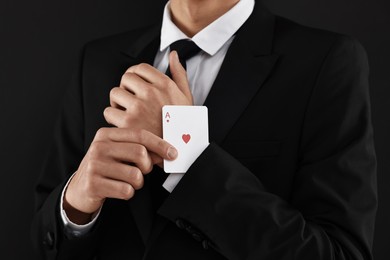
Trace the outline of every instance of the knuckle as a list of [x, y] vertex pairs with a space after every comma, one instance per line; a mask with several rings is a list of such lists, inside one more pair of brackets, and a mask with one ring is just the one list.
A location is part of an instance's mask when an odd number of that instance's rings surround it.
[[105, 138], [107, 134], [107, 130], [109, 129], [105, 128], [101, 128], [99, 129], [98, 129], [95, 135], [95, 139], [100, 140], [104, 139]]
[[142, 63], [138, 65], [136, 69], [137, 69], [137, 71], [145, 70], [148, 69], [149, 65], [145, 63]]
[[[111, 99], [117, 95], [119, 88], [117, 87], [115, 87], [111, 89], [109, 95]], [[123, 79], [123, 76], [122, 77]]]
[[126, 73], [130, 73], [135, 70], [133, 69], [138, 65], [134, 65], [130, 67], [126, 70], [125, 75]]
[[134, 188], [130, 185], [123, 185], [120, 191], [120, 195], [123, 199], [127, 200], [133, 197], [134, 195]]
[[150, 173], [153, 169], [153, 165], [152, 165], [151, 161], [148, 161], [145, 165], [145, 169], [143, 173], [146, 174]]
[[95, 175], [97, 171], [96, 161], [93, 159], [92, 159], [87, 163], [86, 167], [86, 171], [88, 175], [88, 180], [92, 179], [91, 178], [91, 176]]
[[142, 160], [146, 157], [148, 156], [148, 152], [146, 148], [144, 146], [140, 145], [138, 145], [136, 149], [136, 153], [139, 159], [140, 158]]
[[128, 72], [127, 71], [126, 76], [129, 81], [136, 79], [136, 77], [139, 77], [137, 76], [136, 75], [136, 74], [132, 72]]
[[[128, 71], [130, 70], [127, 71], [122, 75], [121, 80], [121, 85], [124, 84], [124, 83], [128, 78], [131, 73], [131, 72]], [[117, 91], [119, 90], [119, 88], [115, 90], [114, 90], [115, 88], [111, 90]]]
[[134, 168], [132, 175], [133, 175], [133, 185], [134, 189], [138, 190], [142, 188], [144, 183], [144, 178], [142, 173], [138, 168]]
[[102, 155], [102, 151], [104, 151], [105, 147], [105, 146], [104, 142], [100, 141], [96, 141], [92, 143], [89, 149], [89, 153], [92, 159], [93, 158], [97, 158], [101, 156]]
[[142, 155], [139, 160], [137, 165], [138, 165], [140, 169], [143, 174], [147, 174], [151, 172], [153, 168], [153, 165], [151, 159], [148, 154], [148, 152], [145, 147], [143, 152], [141, 152], [145, 154], [146, 155]]
[[[97, 157], [98, 153], [96, 145], [96, 142], [93, 142], [89, 148], [88, 153], [90, 159], [90, 161], [92, 157], [93, 158]], [[90, 164], [86, 165], [89, 166], [89, 165]]]
[[110, 112], [111, 107], [106, 107], [103, 112], [103, 117], [104, 115], [105, 119], [109, 118]]

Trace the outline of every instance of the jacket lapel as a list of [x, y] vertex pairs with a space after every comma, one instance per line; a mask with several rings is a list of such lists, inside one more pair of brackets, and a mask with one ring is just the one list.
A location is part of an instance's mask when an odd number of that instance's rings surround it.
[[153, 64], [154, 59], [158, 50], [160, 41], [160, 37], [161, 25], [155, 25], [141, 29], [138, 29], [143, 32], [140, 34], [134, 33], [134, 35], [129, 35], [137, 39], [128, 39], [124, 38], [121, 49], [121, 53], [125, 56], [132, 58], [139, 62], [145, 62], [151, 64]]
[[227, 53], [219, 73], [207, 98], [204, 105], [208, 107], [209, 115], [209, 132], [211, 142], [221, 143], [240, 116], [260, 89], [267, 78], [277, 60], [278, 55], [272, 53], [272, 46], [274, 26], [274, 16], [267, 11], [261, 5], [257, 2], [252, 15], [238, 32]]

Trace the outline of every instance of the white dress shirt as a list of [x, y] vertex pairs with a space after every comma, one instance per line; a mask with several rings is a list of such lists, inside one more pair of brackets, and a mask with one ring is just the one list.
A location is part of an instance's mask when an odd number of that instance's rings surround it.
[[[228, 50], [236, 32], [245, 22], [254, 10], [255, 0], [240, 0], [236, 5], [223, 15], [203, 29], [191, 38], [184, 34], [172, 21], [170, 11], [170, 3], [168, 2], [165, 7], [162, 24], [160, 48], [155, 57], [154, 66], [163, 73], [167, 70], [169, 62], [170, 44], [183, 39], [191, 39], [201, 50], [197, 55], [187, 60], [187, 74], [191, 91], [193, 96], [194, 105], [203, 105], [208, 95], [215, 80]], [[74, 235], [79, 236], [88, 232], [95, 222], [100, 212], [95, 216], [91, 222], [85, 225], [78, 225], [71, 222], [67, 217], [62, 205], [64, 193], [66, 185], [62, 194], [60, 206], [61, 208], [61, 216], [64, 224]], [[163, 186], [170, 192], [174, 189], [185, 173], [179, 173], [177, 174], [170, 174]]]

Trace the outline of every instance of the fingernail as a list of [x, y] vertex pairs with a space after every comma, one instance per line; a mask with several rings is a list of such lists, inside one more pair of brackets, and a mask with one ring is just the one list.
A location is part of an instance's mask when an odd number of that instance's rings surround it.
[[176, 158], [178, 154], [177, 150], [173, 147], [172, 146], [168, 148], [168, 150], [167, 155], [169, 159], [174, 159]]

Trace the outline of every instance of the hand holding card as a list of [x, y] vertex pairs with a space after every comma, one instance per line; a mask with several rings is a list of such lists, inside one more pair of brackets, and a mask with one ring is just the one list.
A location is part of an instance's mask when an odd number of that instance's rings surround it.
[[176, 160], [172, 161], [164, 160], [164, 171], [168, 173], [185, 173], [194, 162], [209, 144], [208, 129], [208, 111], [206, 106], [164, 106], [162, 110], [163, 128], [163, 139], [173, 145], [178, 151], [178, 156]]

